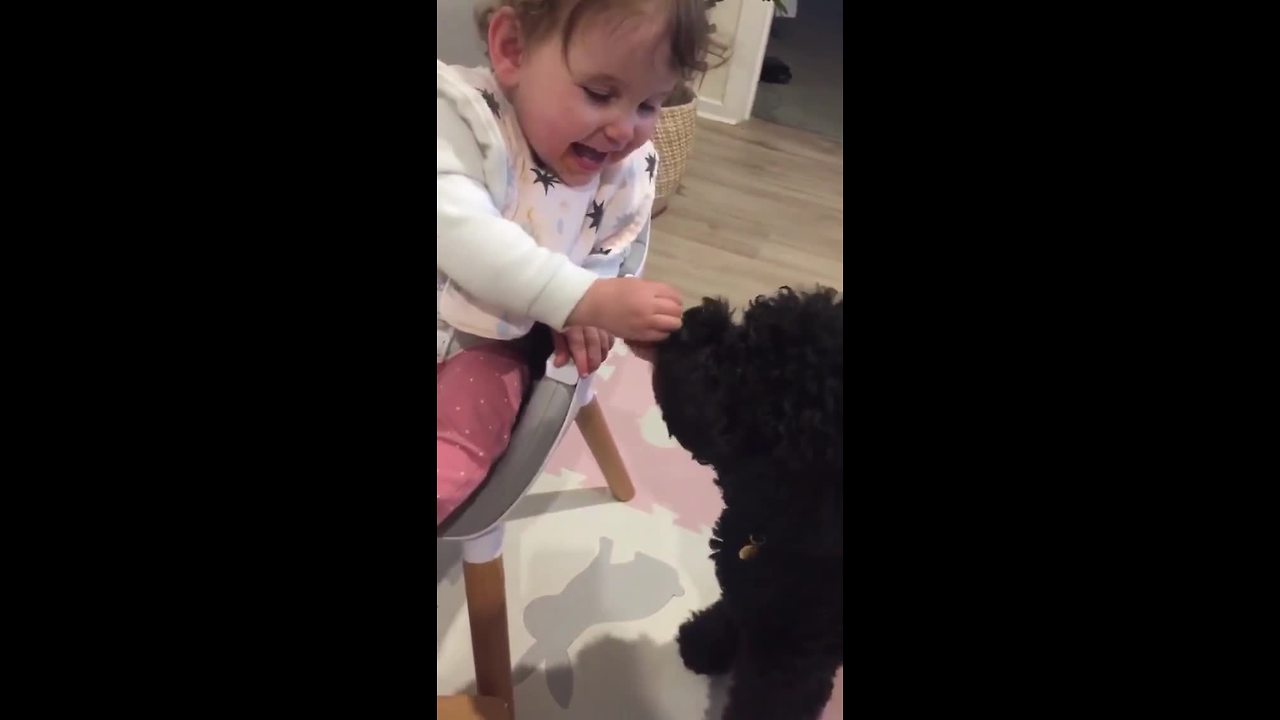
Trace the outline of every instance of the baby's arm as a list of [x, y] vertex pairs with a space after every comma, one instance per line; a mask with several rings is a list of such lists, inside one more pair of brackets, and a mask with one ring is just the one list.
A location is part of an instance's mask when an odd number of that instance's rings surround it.
[[519, 225], [503, 218], [484, 182], [483, 157], [475, 135], [449, 102], [437, 97], [437, 267], [475, 299], [544, 323], [556, 329], [563, 328], [569, 315], [598, 276], [572, 262], [566, 256], [539, 246]]
[[437, 268], [475, 299], [543, 323], [558, 331], [569, 325], [595, 326], [626, 339], [659, 340], [680, 326], [679, 294], [663, 284], [627, 278], [599, 278], [596, 273], [572, 263], [568, 257], [539, 246], [520, 226], [502, 217], [485, 183], [482, 151], [473, 131], [447, 100], [437, 97]]

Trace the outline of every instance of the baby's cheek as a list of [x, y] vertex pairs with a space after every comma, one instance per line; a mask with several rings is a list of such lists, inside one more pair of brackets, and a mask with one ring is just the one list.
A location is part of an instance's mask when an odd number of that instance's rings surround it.
[[656, 118], [650, 118], [636, 126], [632, 150], [642, 145], [650, 140], [654, 134], [656, 127]]
[[638, 128], [636, 133], [631, 141], [621, 154], [622, 157], [626, 157], [651, 139], [654, 131], [653, 125], [643, 129]]

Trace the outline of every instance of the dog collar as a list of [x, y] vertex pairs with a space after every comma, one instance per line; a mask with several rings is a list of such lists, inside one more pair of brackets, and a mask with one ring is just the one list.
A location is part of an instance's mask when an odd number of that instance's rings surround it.
[[[766, 543], [767, 537], [763, 534], [751, 533], [748, 538], [747, 543], [740, 548], [737, 554], [741, 561], [750, 561], [756, 558]], [[843, 558], [843, 552], [828, 554], [801, 551], [797, 549], [792, 549], [791, 554], [805, 557], [822, 558]], [[784, 553], [787, 549], [785, 545], [779, 546]]]
[[739, 550], [738, 555], [741, 560], [748, 561], [754, 558], [759, 551], [759, 549], [765, 542], [766, 538], [762, 535], [751, 534], [748, 539], [748, 543]]

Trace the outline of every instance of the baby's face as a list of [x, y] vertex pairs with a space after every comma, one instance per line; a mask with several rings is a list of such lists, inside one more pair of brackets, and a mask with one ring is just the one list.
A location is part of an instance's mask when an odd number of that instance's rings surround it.
[[558, 33], [530, 49], [517, 72], [517, 84], [510, 94], [523, 133], [540, 160], [551, 167], [568, 186], [581, 186], [596, 177], [606, 166], [620, 161], [652, 137], [662, 103], [680, 79], [672, 65], [668, 37], [661, 17], [608, 13], [586, 19], [575, 30], [566, 54]]

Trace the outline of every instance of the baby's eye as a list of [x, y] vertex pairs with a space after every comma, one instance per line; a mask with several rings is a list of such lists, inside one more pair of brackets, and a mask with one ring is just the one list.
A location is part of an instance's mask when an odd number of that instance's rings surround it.
[[656, 110], [655, 106], [651, 103], [644, 103], [639, 106], [640, 113], [646, 115], [651, 114], [655, 112]]
[[607, 103], [611, 98], [610, 94], [606, 92], [598, 92], [584, 86], [582, 89], [588, 98], [594, 102], [599, 103]]

